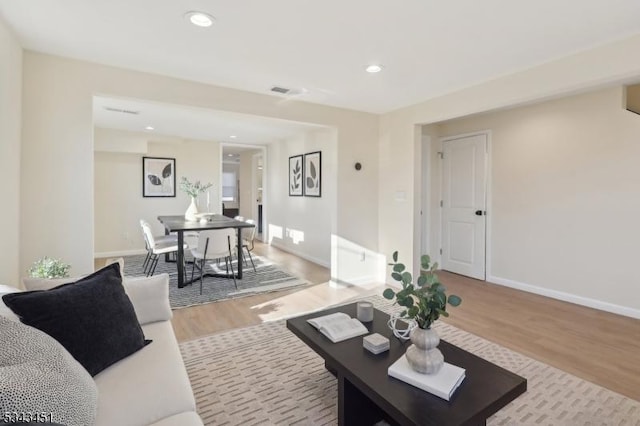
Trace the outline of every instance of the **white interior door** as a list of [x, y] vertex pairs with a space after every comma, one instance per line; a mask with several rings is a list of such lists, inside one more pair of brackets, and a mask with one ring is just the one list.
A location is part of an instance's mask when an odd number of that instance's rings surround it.
[[487, 135], [481, 134], [443, 141], [443, 184], [442, 213], [443, 222], [442, 239], [442, 269], [479, 279], [485, 280], [486, 222], [486, 187]]

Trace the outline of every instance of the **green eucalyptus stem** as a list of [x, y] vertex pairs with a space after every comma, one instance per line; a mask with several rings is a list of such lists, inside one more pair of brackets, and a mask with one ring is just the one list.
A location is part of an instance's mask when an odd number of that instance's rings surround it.
[[438, 266], [437, 262], [432, 264], [429, 255], [421, 255], [421, 273], [414, 285], [411, 272], [406, 271], [405, 265], [398, 262], [398, 251], [392, 254], [393, 262], [388, 265], [392, 267], [391, 277], [401, 283], [402, 289], [397, 292], [390, 288], [384, 289], [383, 296], [390, 300], [396, 299], [397, 304], [406, 308], [401, 314], [402, 318], [415, 320], [418, 326], [423, 329], [429, 329], [433, 323], [439, 319], [441, 315], [446, 317], [450, 314], [446, 310], [447, 304], [455, 307], [460, 305], [462, 299], [458, 296], [452, 294], [447, 297], [445, 288], [440, 282], [436, 272]]
[[204, 192], [208, 189], [214, 185], [212, 183], [202, 184], [199, 180], [193, 183], [189, 181], [186, 177], [182, 176], [180, 183], [180, 189], [191, 197], [196, 199], [200, 194]]

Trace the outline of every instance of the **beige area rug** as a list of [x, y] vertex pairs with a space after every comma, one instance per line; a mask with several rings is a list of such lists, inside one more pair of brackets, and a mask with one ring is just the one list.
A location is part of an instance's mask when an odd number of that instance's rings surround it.
[[[206, 425], [337, 425], [337, 381], [324, 367], [324, 361], [287, 329], [284, 319], [209, 336], [186, 342], [180, 345], [196, 398], [198, 412]], [[488, 420], [487, 425], [629, 425], [640, 426], [640, 402], [628, 398], [447, 324], [440, 321], [436, 328], [443, 339], [526, 378], [529, 390]], [[371, 298], [377, 308], [389, 312], [395, 309], [383, 298], [376, 296]]]

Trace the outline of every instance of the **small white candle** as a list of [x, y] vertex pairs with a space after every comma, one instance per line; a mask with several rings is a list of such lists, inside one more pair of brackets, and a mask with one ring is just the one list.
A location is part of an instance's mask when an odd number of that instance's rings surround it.
[[357, 319], [363, 322], [368, 322], [373, 321], [374, 313], [373, 303], [369, 302], [361, 301], [357, 303]]

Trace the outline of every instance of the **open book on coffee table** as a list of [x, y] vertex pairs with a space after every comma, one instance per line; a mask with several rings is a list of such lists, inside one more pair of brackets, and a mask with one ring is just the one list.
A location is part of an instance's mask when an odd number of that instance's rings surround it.
[[369, 333], [366, 327], [356, 318], [352, 318], [347, 314], [340, 312], [306, 320], [307, 322], [317, 329], [334, 343], [340, 342], [351, 338]]

